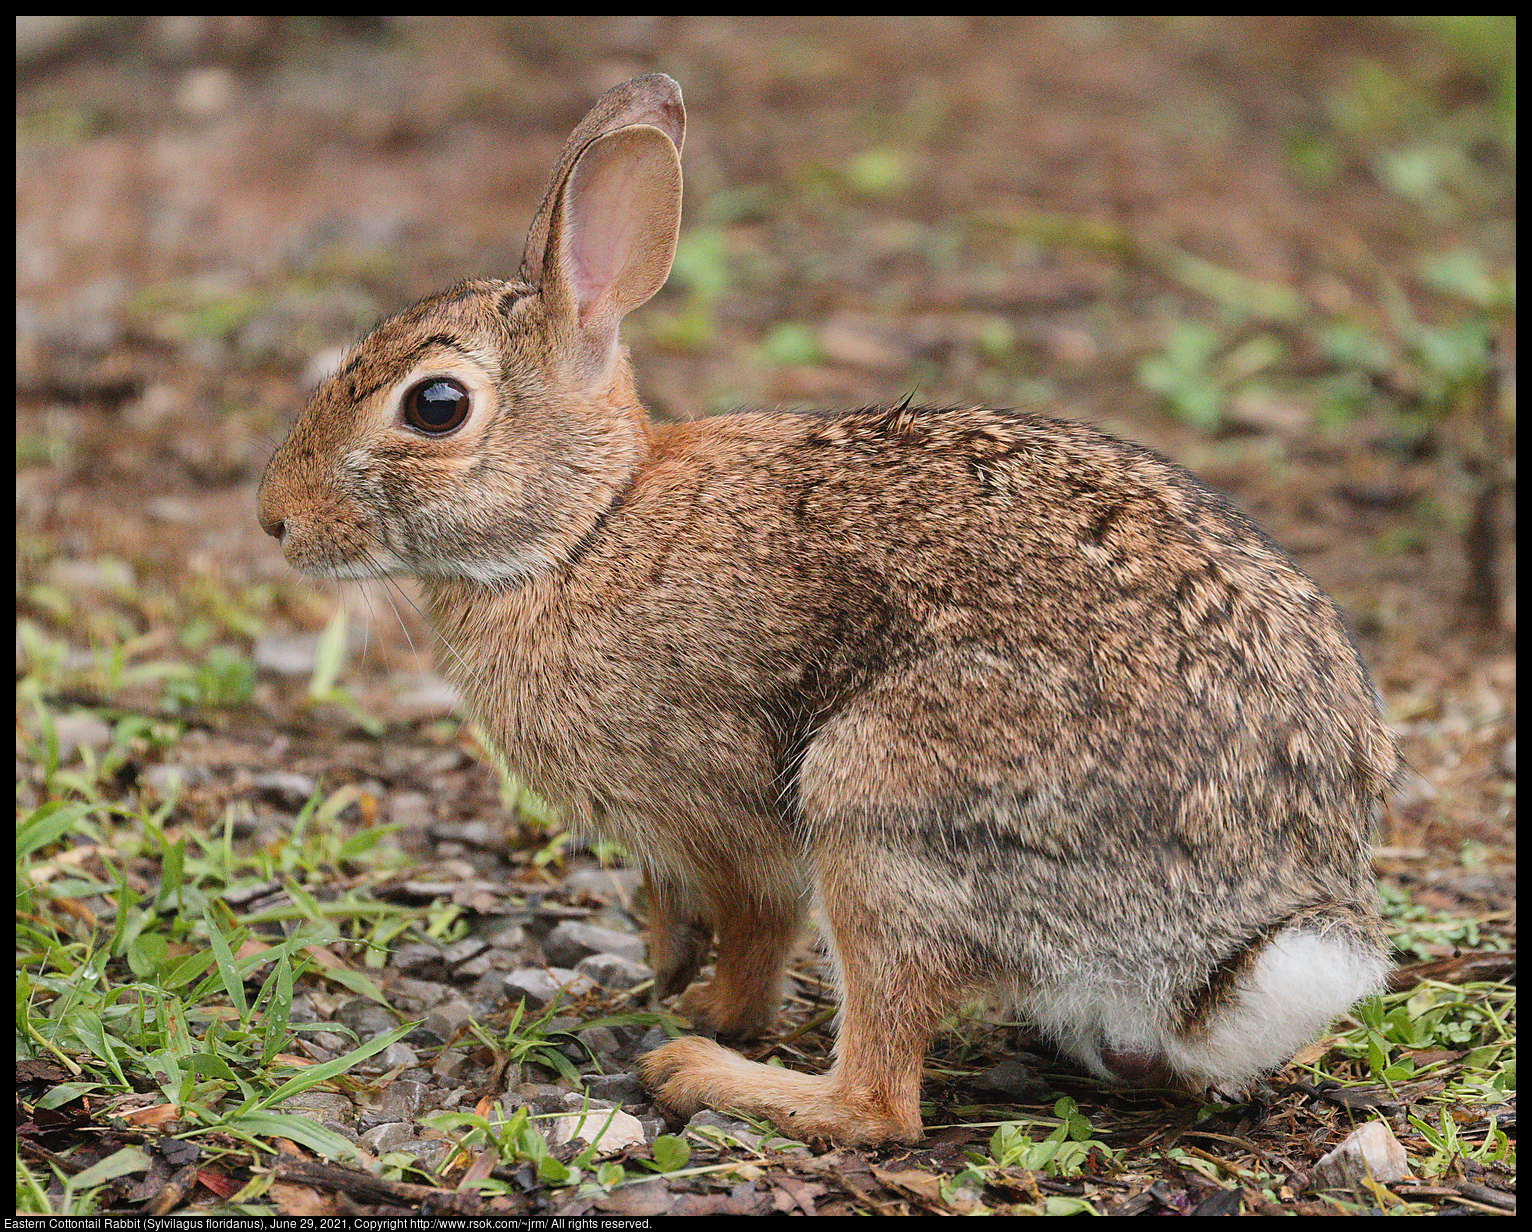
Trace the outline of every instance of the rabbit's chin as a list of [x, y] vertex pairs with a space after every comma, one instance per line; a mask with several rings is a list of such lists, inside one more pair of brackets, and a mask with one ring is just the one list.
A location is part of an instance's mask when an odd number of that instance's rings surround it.
[[390, 552], [379, 552], [364, 560], [307, 562], [288, 561], [294, 568], [310, 577], [338, 580], [366, 581], [387, 578], [409, 578], [438, 583], [466, 582], [492, 588], [519, 584], [557, 565], [557, 559], [545, 553], [526, 553], [495, 560], [444, 560], [428, 559], [404, 560]]
[[289, 564], [300, 573], [313, 578], [347, 581], [361, 581], [400, 576], [413, 576], [413, 571], [402, 565], [372, 560], [340, 563], [324, 562], [314, 563], [289, 560]]
[[519, 584], [548, 570], [558, 564], [555, 558], [541, 554], [528, 554], [500, 560], [480, 560], [418, 563], [404, 568], [403, 573], [427, 582], [471, 582], [485, 587], [496, 588]]

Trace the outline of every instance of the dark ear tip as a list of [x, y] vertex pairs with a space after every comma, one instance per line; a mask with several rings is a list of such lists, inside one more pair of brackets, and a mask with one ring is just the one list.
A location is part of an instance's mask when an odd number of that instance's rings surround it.
[[651, 91], [658, 95], [668, 95], [678, 106], [681, 102], [681, 88], [675, 79], [663, 72], [652, 72], [632, 78], [627, 84], [627, 88]]
[[685, 130], [685, 111], [681, 88], [676, 80], [662, 72], [654, 72], [631, 79], [624, 88], [635, 94], [645, 96], [656, 111], [653, 124], [668, 136], [679, 152], [683, 143]]
[[668, 74], [660, 71], [656, 71], [639, 75], [631, 80], [635, 83], [642, 82], [665, 86], [679, 98], [681, 89], [675, 79]]

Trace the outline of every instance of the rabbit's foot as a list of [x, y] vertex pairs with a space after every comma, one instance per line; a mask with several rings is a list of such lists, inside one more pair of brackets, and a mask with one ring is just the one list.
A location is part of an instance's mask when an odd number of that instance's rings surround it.
[[813, 1076], [752, 1062], [710, 1040], [693, 1036], [676, 1039], [639, 1059], [640, 1078], [655, 1092], [657, 1102], [677, 1115], [686, 1118], [705, 1107], [763, 1117], [796, 1140], [827, 1139], [850, 1144], [873, 1144], [891, 1141], [914, 1142], [923, 1136], [917, 1104], [898, 1109], [866, 1092], [848, 1091], [835, 1075]]
[[[698, 1030], [730, 1038], [753, 1039], [765, 1033], [776, 1020], [781, 1001], [785, 964], [800, 928], [801, 904], [747, 897], [748, 889], [742, 887], [739, 906], [717, 920], [717, 956], [713, 980], [687, 989], [679, 1001], [680, 1012], [689, 1017]], [[685, 950], [679, 938], [696, 936], [705, 954], [708, 934], [699, 932], [700, 924], [688, 924], [671, 926], [667, 940], [672, 954]]]
[[721, 978], [706, 984], [694, 985], [683, 993], [677, 1005], [679, 1012], [691, 1021], [696, 1029], [732, 1039], [755, 1039], [766, 1033], [776, 1021], [778, 1010], [774, 1000], [768, 1001], [755, 989], [753, 995], [743, 995], [728, 988]]

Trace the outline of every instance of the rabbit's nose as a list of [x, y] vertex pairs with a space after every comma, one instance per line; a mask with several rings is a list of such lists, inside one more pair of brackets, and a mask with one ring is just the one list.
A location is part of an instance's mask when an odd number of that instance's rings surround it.
[[260, 523], [264, 532], [281, 542], [285, 534], [285, 525], [283, 520], [279, 519], [269, 521], [261, 518]]

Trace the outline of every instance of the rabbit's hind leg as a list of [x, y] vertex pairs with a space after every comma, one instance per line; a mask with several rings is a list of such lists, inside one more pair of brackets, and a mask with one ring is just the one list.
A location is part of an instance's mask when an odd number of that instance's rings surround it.
[[713, 929], [689, 895], [673, 881], [645, 872], [645, 897], [647, 907], [648, 956], [655, 975], [651, 999], [651, 1009], [662, 999], [681, 993], [690, 985], [707, 960], [713, 939]]
[[826, 1138], [851, 1144], [920, 1139], [919, 1087], [924, 1057], [939, 1018], [952, 999], [927, 965], [910, 962], [891, 948], [875, 907], [835, 884], [821, 882], [823, 916], [840, 973], [843, 995], [834, 1063], [828, 1075], [811, 1076], [753, 1062], [697, 1036], [678, 1039], [643, 1057], [640, 1074], [657, 1092], [658, 1101], [683, 1116], [708, 1106], [764, 1116], [796, 1139]]

